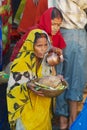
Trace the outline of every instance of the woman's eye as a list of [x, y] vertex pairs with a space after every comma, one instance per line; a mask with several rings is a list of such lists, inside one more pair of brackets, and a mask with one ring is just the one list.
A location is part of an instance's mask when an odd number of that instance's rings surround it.
[[61, 24], [59, 24], [53, 23], [52, 26], [56, 26], [60, 27]]
[[43, 45], [37, 45], [37, 47], [41, 47]]
[[48, 44], [45, 44], [45, 46], [48, 46]]

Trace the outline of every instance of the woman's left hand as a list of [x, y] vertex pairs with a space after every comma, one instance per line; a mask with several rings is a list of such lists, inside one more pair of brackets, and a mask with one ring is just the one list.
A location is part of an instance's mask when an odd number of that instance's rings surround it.
[[43, 92], [39, 89], [38, 91], [35, 90], [35, 86], [37, 85], [33, 84], [35, 83], [29, 82], [27, 84], [28, 89], [29, 88], [35, 93], [40, 96], [44, 96]]

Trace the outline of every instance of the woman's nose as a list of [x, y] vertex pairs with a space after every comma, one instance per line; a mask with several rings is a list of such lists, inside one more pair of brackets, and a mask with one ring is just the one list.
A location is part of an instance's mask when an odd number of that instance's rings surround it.
[[41, 51], [44, 52], [46, 51], [46, 47], [43, 46]]

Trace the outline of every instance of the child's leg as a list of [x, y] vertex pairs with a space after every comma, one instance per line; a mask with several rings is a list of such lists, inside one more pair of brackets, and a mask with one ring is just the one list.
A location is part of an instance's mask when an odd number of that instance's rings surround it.
[[69, 100], [69, 113], [70, 111], [69, 115], [70, 113], [69, 120], [69, 128], [70, 126], [76, 118], [77, 117], [78, 109], [78, 102], [77, 101], [73, 101]]
[[59, 124], [60, 129], [67, 129], [68, 127], [68, 117], [62, 116], [60, 116], [59, 118], [59, 122], [60, 126]]

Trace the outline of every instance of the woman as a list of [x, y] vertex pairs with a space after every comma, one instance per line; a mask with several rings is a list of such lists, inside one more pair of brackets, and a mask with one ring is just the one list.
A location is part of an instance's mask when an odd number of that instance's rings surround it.
[[[38, 25], [32, 28], [38, 28], [42, 29], [46, 31], [50, 37], [51, 43], [53, 46], [58, 48], [57, 50], [60, 54], [60, 55], [62, 54], [62, 50], [60, 49], [64, 49], [66, 46], [65, 42], [60, 32], [60, 28], [63, 18], [61, 13], [57, 8], [54, 7], [47, 9], [42, 15], [40, 19], [40, 21]], [[22, 40], [21, 40], [17, 42], [12, 54], [11, 59], [12, 62], [18, 53], [20, 49], [23, 44]], [[24, 39], [25, 39], [27, 35], [26, 34], [21, 38]], [[30, 27], [28, 31], [32, 29]]]
[[32, 29], [27, 35], [22, 47], [21, 47], [20, 51], [17, 56], [14, 60], [11, 66], [9, 82], [8, 81], [7, 95], [8, 113], [9, 121], [10, 125], [12, 123], [16, 123], [16, 129], [23, 130], [51, 130], [51, 116], [50, 112], [51, 98], [43, 97], [43, 93], [39, 91], [38, 92], [37, 94], [35, 93], [30, 89], [28, 90], [27, 86], [28, 86], [32, 88], [34, 86], [31, 86], [30, 82], [35, 79], [41, 77], [49, 75], [53, 75], [52, 67], [48, 65], [47, 64], [44, 57], [50, 46], [49, 43], [48, 37], [45, 31], [44, 31], [40, 29]]

